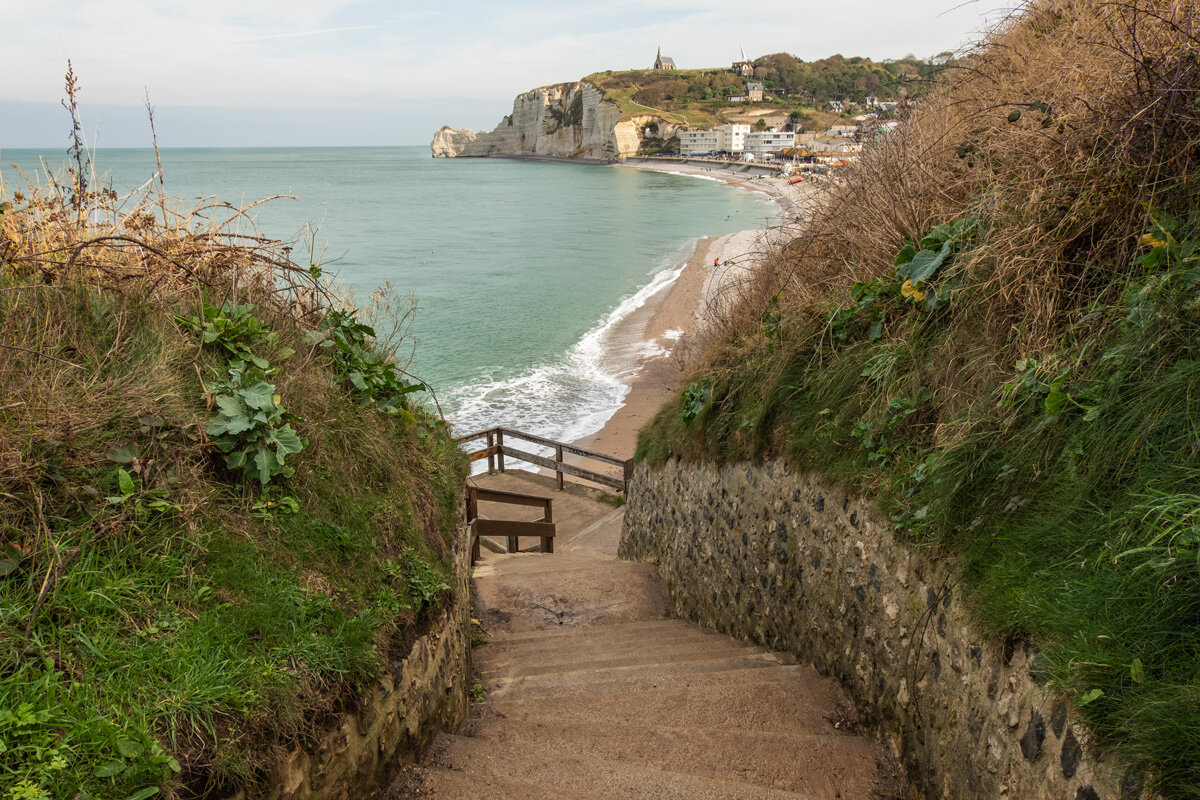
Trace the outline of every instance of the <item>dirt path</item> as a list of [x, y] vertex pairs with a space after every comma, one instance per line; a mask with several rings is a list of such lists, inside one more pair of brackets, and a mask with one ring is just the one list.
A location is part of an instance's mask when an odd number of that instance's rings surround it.
[[616, 559], [622, 511], [582, 496], [557, 492], [509, 474], [482, 479], [497, 488], [554, 496], [555, 520], [561, 520], [555, 553], [485, 554], [475, 573], [478, 615], [488, 640], [474, 651], [475, 667], [488, 694], [457, 734], [440, 736], [422, 767], [410, 771], [393, 787], [389, 797], [431, 797], [464, 800], [599, 800], [613, 798], [704, 800], [776, 799], [847, 800], [900, 796], [895, 765], [882, 742], [856, 733], [856, 716], [835, 684], [785, 655], [763, 650], [671, 617], [654, 567]]

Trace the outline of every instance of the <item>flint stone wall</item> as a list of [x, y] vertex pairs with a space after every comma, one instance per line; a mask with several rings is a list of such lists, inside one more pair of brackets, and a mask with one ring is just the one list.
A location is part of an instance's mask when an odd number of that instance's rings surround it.
[[1042, 682], [1035, 657], [1022, 644], [988, 639], [971, 620], [962, 597], [946, 569], [892, 536], [889, 520], [864, 498], [851, 496], [830, 483], [771, 462], [761, 467], [670, 464], [653, 470], [639, 464], [629, 488], [620, 556], [657, 564], [677, 614], [730, 635], [794, 655], [841, 682], [854, 699], [864, 722], [893, 742], [906, 767], [915, 795], [931, 798], [1061, 798], [1065, 800], [1135, 800], [1144, 796], [1140, 777], [1104, 762], [1066, 702]]

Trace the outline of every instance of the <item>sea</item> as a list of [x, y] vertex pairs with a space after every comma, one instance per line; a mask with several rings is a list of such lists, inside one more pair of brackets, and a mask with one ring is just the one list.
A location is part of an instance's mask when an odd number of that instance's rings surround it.
[[[403, 352], [413, 354], [408, 370], [427, 383], [457, 434], [502, 425], [558, 440], [573, 441], [596, 432], [622, 405], [632, 364], [622, 364], [605, 353], [606, 334], [679, 275], [699, 238], [769, 225], [777, 220], [780, 209], [763, 195], [692, 176], [595, 165], [508, 159], [432, 159], [428, 147], [164, 149], [161, 156], [167, 195], [188, 211], [208, 197], [238, 208], [271, 197], [251, 213], [258, 234], [295, 243], [294, 258], [306, 266], [311, 255], [361, 305], [385, 282], [401, 295], [414, 295], [418, 307]], [[157, 175], [152, 149], [101, 149], [92, 154], [95, 172], [121, 194], [140, 188]], [[63, 168], [65, 151], [7, 150], [0, 152], [0, 176], [8, 194]]]

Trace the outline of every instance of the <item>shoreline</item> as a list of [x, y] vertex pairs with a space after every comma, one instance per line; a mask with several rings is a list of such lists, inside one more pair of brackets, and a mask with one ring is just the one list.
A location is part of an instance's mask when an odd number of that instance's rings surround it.
[[[740, 274], [758, 264], [771, 226], [699, 239], [679, 276], [650, 299], [615, 330], [604, 344], [615, 359], [617, 351], [629, 352], [634, 343], [640, 343], [640, 352], [631, 368], [612, 365], [629, 388], [621, 406], [598, 432], [575, 440], [571, 444], [624, 459], [634, 456], [638, 431], [681, 390], [709, 323], [709, 308], [713, 301], [727, 291]], [[787, 177], [753, 177], [728, 169], [687, 164], [638, 162], [613, 165], [619, 168], [643, 169], [715, 179], [736, 187], [767, 194], [780, 208], [786, 222], [800, 220], [816, 192], [809, 182], [789, 186]]]

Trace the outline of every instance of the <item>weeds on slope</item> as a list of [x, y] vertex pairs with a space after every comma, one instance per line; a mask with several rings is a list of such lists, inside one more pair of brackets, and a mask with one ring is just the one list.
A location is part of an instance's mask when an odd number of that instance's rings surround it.
[[81, 147], [70, 170], [42, 186], [0, 187], [0, 798], [127, 798], [207, 796], [260, 789], [280, 749], [311, 742], [333, 713], [355, 707], [357, 692], [403, 658], [435, 608], [448, 602], [463, 458], [435, 415], [410, 399], [422, 385], [391, 366], [398, 340], [386, 344], [335, 299], [315, 267], [298, 265], [282, 243], [245, 233], [245, 211], [210, 202], [186, 212], [151, 194], [122, 197], [92, 180]]

